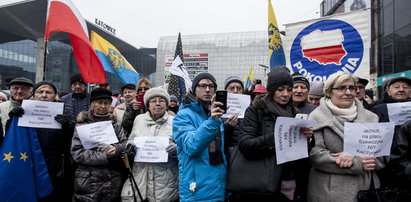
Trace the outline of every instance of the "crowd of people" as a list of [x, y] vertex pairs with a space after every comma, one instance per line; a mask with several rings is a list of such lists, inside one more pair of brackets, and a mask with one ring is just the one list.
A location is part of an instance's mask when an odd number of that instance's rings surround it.
[[[267, 76], [267, 83], [263, 85], [255, 79], [247, 89], [240, 78], [233, 76], [228, 77], [221, 89], [233, 94], [248, 94], [251, 100], [243, 119], [237, 115], [221, 118], [225, 111], [220, 107], [224, 104], [215, 100], [217, 85], [215, 77], [209, 73], [199, 73], [193, 79], [191, 89], [179, 103], [178, 95], [170, 95], [161, 87], [154, 87], [148, 78], [142, 78], [135, 84], [126, 84], [119, 90], [110, 91], [110, 85], [100, 85], [89, 93], [80, 74], [72, 76], [70, 80], [71, 92], [63, 96], [53, 83], [45, 81], [36, 83], [24, 77], [15, 78], [9, 82], [10, 96], [0, 91], [1, 145], [10, 125], [12, 117], [22, 117], [25, 113], [22, 102], [30, 99], [39, 101], [64, 103], [64, 111], [53, 118], [62, 125], [61, 129], [36, 129], [53, 188], [52, 194], [38, 201], [250, 201], [310, 201], [314, 202], [345, 201], [358, 201], [358, 192], [372, 187], [399, 190], [396, 201], [406, 201], [411, 195], [411, 120], [395, 127], [390, 155], [381, 157], [367, 156], [351, 156], [344, 154], [344, 123], [374, 123], [391, 121], [387, 103], [411, 103], [411, 78], [397, 77], [386, 79], [383, 85], [384, 94], [382, 99], [374, 101], [366, 92], [368, 80], [345, 73], [332, 74], [325, 83], [310, 81], [298, 72], [292, 73], [285, 67], [275, 67]], [[297, 114], [304, 114], [315, 123], [313, 127], [300, 128], [300, 133], [306, 139], [309, 157], [277, 165], [274, 133], [277, 117], [296, 117]], [[76, 129], [81, 126], [104, 121], [111, 123], [118, 142], [111, 144], [100, 143], [94, 148], [85, 147]], [[168, 139], [168, 144], [164, 149], [168, 155], [167, 162], [135, 162], [134, 157], [139, 148], [135, 140], [139, 137], [160, 137]], [[246, 172], [239, 176], [232, 174], [238, 165], [233, 162], [240, 155], [250, 163], [263, 162], [267, 169], [254, 168], [253, 172]], [[270, 182], [265, 185], [260, 180], [261, 176]], [[248, 165], [239, 165], [246, 169]]]

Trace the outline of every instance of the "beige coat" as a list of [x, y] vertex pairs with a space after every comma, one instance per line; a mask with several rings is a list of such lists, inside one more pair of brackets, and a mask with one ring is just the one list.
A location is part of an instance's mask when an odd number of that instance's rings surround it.
[[[353, 166], [349, 168], [340, 168], [335, 164], [337, 157], [333, 157], [329, 154], [343, 152], [344, 137], [342, 124], [335, 117], [325, 103], [325, 97], [320, 100], [320, 106], [310, 114], [309, 119], [316, 121], [314, 128], [315, 147], [311, 151], [310, 156], [312, 164], [312, 168], [309, 179], [308, 196], [308, 201], [317, 202], [355, 202], [358, 191], [370, 189], [371, 175], [373, 175], [375, 186], [379, 188], [379, 181], [375, 172], [371, 172], [363, 171], [360, 157], [354, 157]], [[365, 109], [359, 99], [354, 99], [357, 106], [357, 116], [353, 122], [356, 123], [373, 123], [378, 122], [378, 117], [373, 113]], [[376, 169], [380, 169], [384, 167], [384, 159], [381, 157], [377, 158]]]
[[120, 124], [122, 122], [124, 113], [126, 109], [126, 102], [125, 102], [121, 104], [116, 107], [115, 108], [113, 112], [113, 115]]
[[22, 106], [20, 105], [22, 104], [12, 99], [9, 99], [11, 100], [1, 103], [0, 104], [0, 114], [1, 122], [3, 127], [3, 131], [4, 131], [6, 126], [6, 122], [8, 121], [9, 117], [9, 112], [14, 108], [18, 106]]

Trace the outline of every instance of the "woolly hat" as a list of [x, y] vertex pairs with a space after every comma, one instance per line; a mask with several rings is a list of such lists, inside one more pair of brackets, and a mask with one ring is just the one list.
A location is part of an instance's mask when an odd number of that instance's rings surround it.
[[0, 93], [0, 98], [4, 99], [6, 102], [8, 100], [7, 95], [5, 93], [1, 92]]
[[110, 99], [108, 100], [112, 101], [112, 92], [110, 90], [103, 88], [96, 88], [92, 90], [90, 94], [90, 102], [93, 102], [94, 100], [101, 99]]
[[9, 84], [10, 86], [14, 84], [21, 84], [26, 85], [32, 87], [33, 87], [34, 83], [29, 79], [24, 77], [16, 77], [18, 78], [13, 78], [15, 79], [11, 80]]
[[310, 89], [308, 93], [308, 95], [311, 95], [324, 96], [324, 84], [322, 82], [316, 81], [314, 81], [310, 83]]
[[270, 91], [276, 90], [279, 86], [283, 85], [287, 85], [291, 87], [293, 87], [293, 85], [294, 83], [289, 71], [285, 66], [281, 66], [279, 67], [273, 67], [273, 68], [270, 73], [267, 74], [268, 76], [266, 88], [267, 88], [267, 91], [272, 92]]
[[174, 95], [171, 95], [170, 98], [170, 102], [173, 101], [178, 102], [178, 98]]
[[253, 93], [267, 93], [267, 89], [262, 85], [256, 85], [255, 89], [254, 89]]
[[410, 79], [406, 77], [393, 77], [393, 78], [389, 80], [387, 86], [388, 88], [393, 84], [396, 82], [397, 82], [401, 81], [407, 83], [410, 87], [411, 85], [411, 79]]
[[235, 76], [232, 76], [228, 77], [225, 81], [224, 85], [224, 89], [228, 89], [227, 88], [231, 83], [235, 82], [240, 83], [240, 84], [244, 90], [244, 86], [243, 83], [240, 78], [239, 78]]
[[77, 74], [73, 75], [70, 79], [70, 85], [71, 85], [76, 82], [80, 82], [84, 84], [85, 84], [85, 83], [81, 75], [82, 74]]
[[33, 94], [35, 93], [38, 88], [44, 85], [48, 85], [52, 87], [54, 91], [55, 94], [59, 93], [58, 92], [56, 87], [53, 83], [45, 81], [41, 81], [37, 83], [36, 83], [33, 88]]
[[146, 108], [148, 108], [149, 100], [155, 97], [161, 97], [165, 99], [166, 99], [166, 105], [168, 106], [170, 102], [170, 95], [161, 87], [153, 87], [155, 88], [150, 88], [149, 90], [145, 92], [144, 97], [144, 103]]
[[122, 85], [121, 92], [125, 91], [123, 90], [125, 89], [130, 89], [135, 90], [135, 85], [133, 84], [127, 84], [123, 86]]
[[292, 75], [292, 77], [295, 85], [295, 83], [301, 83], [305, 84], [309, 91], [310, 89], [310, 84], [307, 78], [306, 78], [298, 72], [294, 72]]
[[207, 72], [202, 72], [198, 74], [194, 77], [194, 78], [192, 82], [192, 92], [195, 93], [195, 88], [199, 82], [203, 79], [209, 79], [213, 82], [216, 87], [215, 89], [217, 89], [217, 85], [216, 80], [214, 76]]

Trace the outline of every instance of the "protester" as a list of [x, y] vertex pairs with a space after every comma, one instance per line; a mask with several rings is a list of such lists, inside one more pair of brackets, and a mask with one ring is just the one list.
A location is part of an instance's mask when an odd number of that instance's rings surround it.
[[[132, 102], [127, 105], [126, 110], [123, 116], [122, 125], [122, 126], [127, 133], [130, 133], [132, 129], [134, 120], [137, 115], [142, 114], [146, 112], [146, 110], [144, 107], [144, 103], [140, 102], [142, 101], [137, 99], [136, 100]], [[152, 85], [149, 79], [145, 78], [142, 78], [137, 82], [136, 87], [137, 98], [141, 97], [142, 99], [143, 97], [145, 92], [151, 88], [152, 88]]]
[[365, 109], [360, 101], [356, 97], [356, 79], [351, 75], [347, 73], [337, 73], [330, 76], [326, 82], [324, 87], [325, 97], [321, 99], [320, 106], [309, 115], [309, 119], [315, 121], [314, 132], [315, 146], [311, 151], [310, 156], [312, 164], [312, 168], [309, 179], [308, 194], [308, 201], [318, 202], [341, 201], [357, 201], [357, 195], [360, 190], [369, 190], [372, 176], [376, 188], [380, 188], [379, 179], [374, 170], [381, 169], [384, 165], [384, 161], [383, 157], [363, 156], [348, 156], [343, 154], [344, 136], [344, 122], [367, 123], [374, 123], [378, 122], [378, 116]]
[[3, 131], [5, 130], [6, 124], [10, 117], [20, 113], [19, 109], [14, 109], [18, 106], [22, 106], [21, 105], [24, 99], [25, 100], [29, 99], [32, 95], [33, 82], [31, 80], [24, 77], [20, 77], [12, 79], [9, 84], [10, 86], [11, 97], [9, 101], [4, 102], [0, 103], [0, 114], [1, 122], [3, 127]]
[[357, 77], [357, 86], [356, 96], [362, 103], [365, 109], [371, 110], [371, 105], [367, 102], [365, 98], [368, 97], [365, 93], [365, 88], [367, 85], [369, 81], [368, 80], [363, 78]]
[[251, 95], [251, 100], [252, 102], [255, 98], [256, 97], [263, 94], [264, 96], [267, 92], [267, 89], [263, 86], [265, 85], [259, 84], [255, 86], [255, 88]]
[[319, 106], [321, 97], [324, 97], [324, 93], [323, 89], [324, 85], [322, 82], [316, 81], [314, 81], [310, 83], [310, 89], [308, 93], [308, 97], [307, 102], [313, 105]]
[[168, 107], [168, 110], [173, 112], [176, 115], [179, 109], [179, 107], [178, 98], [176, 96], [172, 95], [170, 97], [170, 103]]
[[[177, 150], [176, 145], [172, 137], [172, 122], [174, 117], [169, 115], [167, 112], [167, 107], [169, 103], [170, 96], [165, 90], [160, 87], [149, 89], [144, 96], [144, 102], [147, 112], [137, 116], [134, 122], [132, 131], [129, 138], [128, 143], [134, 145], [134, 137], [165, 137], [169, 139], [169, 145], [165, 148], [169, 155], [168, 158], [168, 162], [162, 163], [154, 163], [134, 162], [133, 168], [132, 172], [144, 200], [149, 202], [156, 201], [167, 201], [169, 202], [178, 201], [179, 196], [178, 191], [178, 162], [176, 154]], [[137, 193], [137, 189], [133, 191], [129, 180], [127, 180], [122, 191], [122, 201], [133, 201], [133, 193]]]
[[177, 145], [177, 154], [179, 162], [179, 187], [180, 199], [182, 202], [189, 201], [224, 201], [225, 197], [226, 169], [226, 163], [223, 151], [224, 151], [223, 139], [224, 137], [224, 129], [223, 124], [220, 118], [224, 111], [218, 107], [223, 104], [219, 102], [212, 102], [217, 86], [215, 78], [209, 73], [200, 73], [193, 78], [192, 89], [188, 94], [178, 113], [173, 121], [173, 136]]
[[122, 187], [122, 175], [121, 171], [123, 167], [123, 161], [120, 159], [126, 142], [125, 134], [120, 124], [116, 122], [109, 113], [109, 108], [112, 100], [111, 97], [111, 91], [103, 88], [97, 88], [92, 91], [90, 96], [91, 108], [87, 111], [83, 111], [78, 115], [76, 127], [81, 126], [86, 124], [90, 124], [102, 121], [111, 121], [116, 135], [119, 142], [114, 144], [109, 145], [101, 142], [96, 148], [89, 149], [85, 149], [76, 130], [74, 133], [72, 142], [71, 153], [74, 160], [78, 165], [75, 175], [74, 198], [73, 196], [73, 201], [119, 201]]
[[292, 73], [292, 77], [294, 82], [293, 88], [292, 95], [293, 104], [298, 108], [298, 113], [308, 114], [312, 112], [317, 106], [307, 103], [307, 97], [309, 90], [310, 85], [308, 79], [306, 78], [298, 72]]
[[76, 118], [81, 111], [84, 111], [89, 109], [90, 105], [89, 95], [87, 91], [86, 90], [86, 85], [81, 75], [79, 74], [75, 74], [77, 75], [73, 75], [70, 79], [70, 84], [71, 90], [72, 92], [62, 97], [61, 96], [61, 100], [65, 105], [68, 109], [70, 114], [71, 119], [71, 124], [74, 126], [76, 122]]
[[126, 109], [126, 106], [130, 104], [135, 98], [136, 94], [135, 85], [133, 84], [125, 84], [121, 89], [121, 91], [125, 100], [125, 102], [117, 106], [114, 110], [113, 115], [120, 124], [122, 122], [124, 113]]
[[[295, 182], [294, 173], [298, 172], [298, 168], [294, 166], [294, 162], [288, 162], [281, 164], [277, 164], [275, 156], [274, 130], [277, 117], [294, 117], [298, 110], [293, 106], [291, 96], [292, 96], [293, 80], [287, 68], [285, 67], [276, 67], [268, 74], [267, 85], [268, 95], [256, 97], [252, 105], [247, 108], [244, 119], [241, 125], [241, 133], [239, 137], [239, 143], [238, 147], [241, 153], [248, 159], [269, 159], [267, 166], [275, 167], [270, 171], [274, 172], [269, 176], [276, 176], [271, 179], [274, 192], [272, 193], [258, 194], [259, 187], [255, 187], [255, 193], [233, 193], [234, 197], [234, 201], [292, 201], [295, 187]], [[303, 128], [302, 131], [305, 136], [311, 137], [313, 132], [311, 128]], [[259, 175], [259, 173], [247, 173], [247, 175]]]
[[2, 92], [0, 92], [0, 103], [8, 101], [8, 98], [6, 94]]
[[[227, 154], [229, 146], [230, 147], [237, 146], [238, 144], [238, 137], [241, 132], [240, 127], [242, 119], [238, 119], [238, 115], [233, 115], [229, 118], [222, 118], [224, 124], [225, 138], [225, 146], [224, 146], [226, 154]], [[229, 76], [225, 81], [224, 88], [228, 93], [239, 94], [243, 94], [244, 88], [243, 81], [242, 83], [241, 79], [235, 76]]]

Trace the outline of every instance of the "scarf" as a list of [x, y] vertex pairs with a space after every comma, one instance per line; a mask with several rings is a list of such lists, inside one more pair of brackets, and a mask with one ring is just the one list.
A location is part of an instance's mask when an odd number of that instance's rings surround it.
[[357, 116], [357, 107], [355, 104], [355, 100], [353, 103], [350, 107], [346, 108], [340, 108], [334, 105], [331, 101], [331, 99], [327, 98], [326, 100], [326, 104], [327, 106], [335, 117], [341, 122], [352, 122]]
[[289, 104], [288, 104], [283, 107], [278, 104], [272, 100], [272, 99], [267, 96], [265, 99], [265, 103], [268, 111], [273, 115], [271, 116], [279, 117], [277, 116], [284, 117], [294, 117], [294, 115], [293, 108], [295, 107]]

